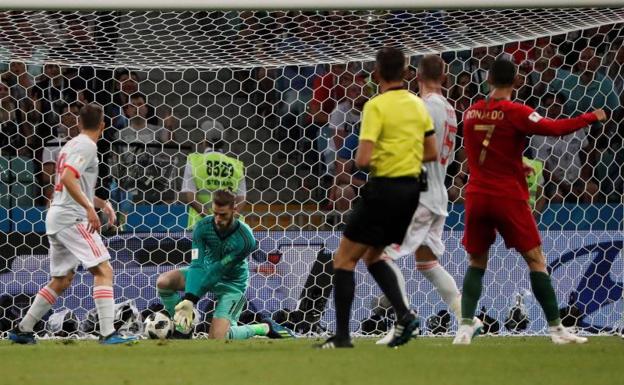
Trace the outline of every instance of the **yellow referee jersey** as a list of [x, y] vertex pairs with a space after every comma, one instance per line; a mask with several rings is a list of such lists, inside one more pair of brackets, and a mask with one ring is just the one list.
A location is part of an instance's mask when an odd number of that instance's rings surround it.
[[421, 170], [424, 148], [424, 139], [426, 135], [430, 135], [435, 133], [433, 121], [422, 99], [405, 89], [394, 89], [385, 92], [369, 100], [364, 106], [359, 141], [368, 140], [375, 143], [371, 161], [371, 177], [393, 177], [418, 176]]

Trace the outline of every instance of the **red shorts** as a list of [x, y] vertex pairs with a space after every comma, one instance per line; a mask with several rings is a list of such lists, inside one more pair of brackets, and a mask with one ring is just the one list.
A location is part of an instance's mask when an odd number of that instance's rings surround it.
[[466, 196], [465, 205], [465, 229], [462, 243], [469, 254], [478, 254], [486, 252], [496, 239], [496, 230], [500, 233], [504, 240], [507, 248], [514, 248], [519, 252], [525, 252], [541, 245], [541, 240], [535, 220], [527, 201], [520, 200], [491, 195], [473, 193]]

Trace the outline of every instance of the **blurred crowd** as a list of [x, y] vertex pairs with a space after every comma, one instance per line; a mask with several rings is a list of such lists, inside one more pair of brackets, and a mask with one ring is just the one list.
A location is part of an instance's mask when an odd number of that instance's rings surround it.
[[[561, 138], [532, 137], [527, 143], [526, 157], [542, 162], [541, 191], [537, 206], [538, 210], [550, 203], [621, 203], [624, 190], [624, 151], [622, 147], [624, 136], [624, 32], [621, 25], [502, 45], [441, 54], [449, 67], [444, 93], [456, 110], [459, 124], [457, 147], [447, 182], [451, 202], [462, 203], [464, 189], [468, 176], [462, 142], [462, 113], [474, 102], [488, 95], [487, 73], [489, 66], [496, 57], [506, 54], [520, 66], [514, 99], [531, 106], [543, 116], [554, 119], [572, 117], [597, 108], [604, 108], [609, 114], [609, 121]], [[354, 62], [328, 66], [302, 67], [268, 70], [261, 69], [256, 73], [259, 87], [254, 102], [261, 106], [260, 113], [277, 121], [273, 124], [286, 132], [285, 136], [296, 142], [316, 143], [316, 151], [307, 150], [312, 146], [300, 145], [304, 164], [315, 164], [319, 155], [323, 171], [329, 176], [324, 182], [328, 192], [327, 207], [342, 211], [347, 210], [367, 176], [355, 168], [354, 161], [362, 105], [376, 92], [371, 63]], [[417, 69], [419, 57], [412, 57], [406, 80], [406, 87], [418, 94]]]
[[[201, 121], [212, 120], [211, 128], [227, 129], [230, 118], [223, 115], [209, 116], [174, 115], [172, 108], [162, 104], [157, 108], [149, 103], [154, 94], [141, 93], [148, 74], [123, 69], [111, 70], [85, 66], [77, 68], [58, 64], [28, 65], [19, 60], [0, 65], [0, 152], [3, 157], [18, 157], [33, 160], [37, 184], [30, 192], [34, 204], [45, 205], [51, 197], [56, 158], [61, 146], [77, 134], [77, 114], [83, 103], [96, 102], [105, 107], [107, 128], [98, 146], [102, 155], [100, 196], [122, 203], [168, 203], [176, 201], [186, 155], [195, 149], [187, 133], [202, 126]], [[609, 121], [561, 138], [530, 137], [526, 157], [543, 162], [541, 206], [550, 203], [586, 203], [621, 202], [624, 191], [623, 107], [624, 101], [624, 31], [621, 25], [610, 26], [509, 44], [441, 54], [448, 65], [448, 75], [444, 92], [457, 112], [459, 123], [467, 106], [488, 95], [487, 74], [490, 63], [500, 55], [509, 55], [519, 65], [520, 73], [516, 86], [515, 100], [528, 104], [544, 116], [551, 118], [569, 117], [597, 108], [604, 108], [610, 115]], [[277, 145], [277, 152], [300, 173], [310, 175], [304, 187], [325, 192], [313, 198], [326, 210], [347, 211], [367, 176], [354, 166], [362, 107], [377, 92], [371, 62], [352, 62], [344, 64], [295, 65], [276, 68], [256, 68], [250, 71], [231, 71], [231, 77], [241, 85], [231, 98], [236, 103], [253, 105], [253, 116], [247, 117], [254, 130], [268, 129]], [[448, 182], [450, 202], [461, 203], [467, 176], [465, 157], [462, 147], [460, 122], [455, 159], [449, 170]], [[406, 79], [406, 87], [417, 93], [416, 69], [420, 57], [412, 57]], [[260, 164], [260, 175], [247, 175], [253, 187], [253, 178], [261, 177], [265, 164]], [[190, 118], [196, 123], [193, 127], [181, 125]]]

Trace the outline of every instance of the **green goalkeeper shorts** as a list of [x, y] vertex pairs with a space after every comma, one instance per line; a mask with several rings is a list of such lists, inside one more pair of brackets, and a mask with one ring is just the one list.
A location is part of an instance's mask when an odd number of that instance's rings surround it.
[[[210, 292], [215, 295], [216, 304], [213, 316], [213, 318], [228, 319], [232, 325], [236, 325], [242, 311], [246, 303], [244, 292], [247, 285], [243, 285], [239, 282], [221, 282], [200, 295], [202, 296]], [[183, 268], [179, 270], [186, 279], [187, 268]]]

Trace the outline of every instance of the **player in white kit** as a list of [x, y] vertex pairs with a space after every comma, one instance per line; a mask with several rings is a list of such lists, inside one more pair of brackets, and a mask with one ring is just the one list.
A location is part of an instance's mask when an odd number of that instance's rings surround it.
[[117, 333], [113, 327], [114, 309], [113, 282], [113, 271], [109, 262], [110, 256], [98, 232], [101, 225], [95, 208], [101, 208], [112, 225], [116, 214], [109, 202], [95, 197], [95, 187], [98, 171], [98, 158], [96, 142], [101, 136], [104, 129], [103, 110], [98, 105], [88, 104], [80, 110], [79, 122], [80, 134], [62, 147], [57, 160], [56, 181], [53, 199], [46, 217], [46, 232], [50, 245], [50, 269], [51, 281], [39, 291], [27, 313], [18, 325], [9, 334], [10, 340], [22, 344], [36, 344], [32, 328], [55, 303], [57, 298], [71, 285], [76, 269], [80, 263], [94, 275], [93, 296], [99, 319], [100, 333], [100, 343], [105, 344], [117, 344], [137, 341], [135, 336], [123, 336]]
[[[442, 237], [445, 222], [447, 215], [448, 196], [445, 181], [448, 165], [453, 161], [457, 127], [456, 112], [442, 94], [442, 84], [445, 78], [445, 63], [439, 56], [429, 55], [420, 60], [418, 72], [419, 93], [433, 119], [438, 147], [438, 160], [424, 164], [428, 174], [428, 190], [421, 193], [419, 204], [402, 244], [389, 246], [384, 250], [387, 257], [393, 260], [415, 252], [417, 269], [431, 282], [447, 305], [455, 315], [457, 319], [461, 319], [461, 295], [455, 281], [439, 262], [439, 258], [443, 255], [445, 248]], [[383, 338], [376, 344], [386, 344], [392, 339], [393, 329]]]

